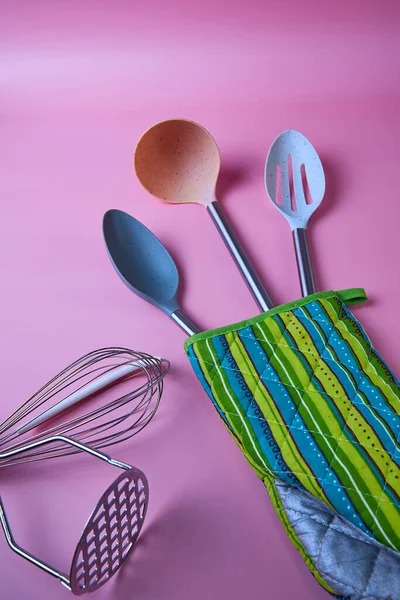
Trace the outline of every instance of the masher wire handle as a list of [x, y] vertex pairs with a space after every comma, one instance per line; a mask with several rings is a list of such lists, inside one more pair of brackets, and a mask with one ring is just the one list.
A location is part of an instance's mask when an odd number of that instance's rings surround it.
[[[51, 575], [59, 579], [64, 586], [71, 590], [70, 580], [63, 574], [25, 550], [15, 542], [5, 511], [1, 496], [0, 498], [0, 521], [8, 544], [13, 551]], [[7, 458], [34, 448], [57, 441], [63, 442], [76, 447], [95, 456], [100, 459], [105, 461], [112, 465], [125, 470], [131, 469], [130, 465], [112, 459], [107, 455], [91, 448], [72, 439], [61, 435], [56, 435], [18, 448], [7, 452], [0, 453], [0, 459]]]
[[112, 459], [107, 455], [101, 452], [70, 438], [60, 435], [56, 435], [45, 439], [22, 446], [16, 449], [0, 453], [0, 459], [8, 458], [40, 446], [51, 443], [55, 441], [60, 441], [78, 448], [81, 450], [93, 455], [100, 459], [105, 461], [112, 465], [122, 469], [129, 470], [131, 466], [116, 460]]
[[62, 573], [56, 570], [46, 563], [40, 560], [32, 554], [25, 550], [15, 542], [5, 511], [1, 496], [0, 497], [0, 520], [7, 542], [11, 549], [19, 555], [51, 575], [59, 579], [63, 585], [70, 589], [70, 580]]

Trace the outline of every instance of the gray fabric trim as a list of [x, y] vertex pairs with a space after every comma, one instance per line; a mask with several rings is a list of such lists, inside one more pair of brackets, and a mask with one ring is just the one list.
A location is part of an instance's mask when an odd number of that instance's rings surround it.
[[337, 594], [353, 600], [400, 600], [400, 554], [388, 548], [361, 531], [325, 504], [308, 493], [282, 481], [276, 480], [275, 485], [287, 516], [296, 534], [321, 575]]

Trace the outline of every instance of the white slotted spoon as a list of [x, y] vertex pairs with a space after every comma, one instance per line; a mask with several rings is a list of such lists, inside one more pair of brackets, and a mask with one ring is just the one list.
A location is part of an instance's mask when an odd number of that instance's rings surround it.
[[289, 222], [292, 230], [302, 295], [306, 296], [316, 292], [316, 288], [306, 230], [309, 219], [321, 203], [325, 192], [325, 177], [323, 167], [317, 152], [305, 136], [295, 130], [286, 130], [279, 134], [272, 144], [267, 157], [265, 169], [265, 181], [267, 192], [273, 204]]

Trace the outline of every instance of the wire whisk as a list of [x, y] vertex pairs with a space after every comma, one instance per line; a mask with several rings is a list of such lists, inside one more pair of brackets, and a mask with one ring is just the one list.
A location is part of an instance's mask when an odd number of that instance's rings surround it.
[[[138, 433], [150, 422], [158, 408], [163, 391], [163, 380], [169, 369], [169, 361], [148, 354], [124, 348], [115, 347], [95, 350], [78, 359], [55, 376], [8, 417], [0, 426], [0, 454], [52, 436], [68, 436], [95, 449], [108, 447], [126, 440]], [[51, 458], [79, 452], [79, 448], [65, 445], [56, 441], [49, 447], [40, 445], [20, 454], [0, 460], [0, 467]], [[97, 398], [81, 403], [84, 398], [100, 391]], [[72, 413], [68, 419], [59, 414], [67, 409]]]

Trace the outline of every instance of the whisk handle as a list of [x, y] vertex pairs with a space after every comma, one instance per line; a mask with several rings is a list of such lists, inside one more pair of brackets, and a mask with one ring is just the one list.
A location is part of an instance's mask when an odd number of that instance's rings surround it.
[[116, 381], [139, 370], [145, 364], [140, 360], [136, 360], [112, 369], [108, 372], [83, 386], [79, 389], [65, 398], [24, 425], [18, 428], [17, 433], [21, 435], [29, 431], [35, 427], [54, 417], [74, 405], [91, 395], [107, 387]]

